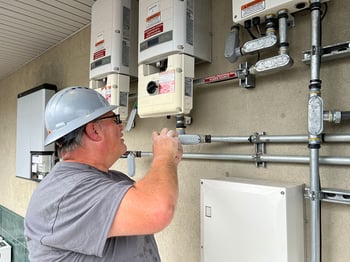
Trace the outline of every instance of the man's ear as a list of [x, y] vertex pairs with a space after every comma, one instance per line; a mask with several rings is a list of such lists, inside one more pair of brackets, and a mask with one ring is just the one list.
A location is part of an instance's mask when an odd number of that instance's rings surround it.
[[85, 127], [85, 132], [88, 137], [92, 140], [94, 141], [98, 141], [102, 139], [100, 129], [98, 125], [92, 122], [89, 122]]

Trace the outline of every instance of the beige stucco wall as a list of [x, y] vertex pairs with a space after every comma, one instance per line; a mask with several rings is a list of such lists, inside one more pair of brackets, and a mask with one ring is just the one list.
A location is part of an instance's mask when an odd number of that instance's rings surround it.
[[[284, 135], [307, 134], [307, 109], [308, 85], [310, 78], [310, 67], [301, 62], [303, 51], [310, 49], [310, 17], [308, 12], [302, 12], [295, 15], [295, 27], [290, 29], [288, 36], [290, 43], [290, 53], [294, 60], [294, 65], [290, 69], [274, 74], [256, 77], [256, 89], [248, 90], [239, 88], [237, 80], [217, 85], [197, 87], [194, 92], [194, 107], [191, 113], [194, 122], [186, 128], [186, 133], [220, 135], [245, 136], [264, 131], [269, 135]], [[88, 27], [28, 64], [13, 74], [0, 81], [0, 140], [2, 148], [0, 154], [0, 204], [24, 216], [29, 199], [37, 183], [15, 177], [16, 133], [16, 106], [17, 94], [43, 83], [56, 84], [59, 89], [73, 85], [88, 85], [90, 28]], [[253, 162], [239, 162], [183, 160], [179, 168], [180, 196], [176, 214], [172, 224], [165, 230], [157, 235], [161, 255], [164, 262], [187, 262], [200, 261], [199, 178], [233, 176], [288, 181], [309, 184], [309, 166], [300, 164], [284, 164], [268, 163], [266, 168], [256, 168]], [[348, 261], [350, 254], [348, 246], [350, 239], [350, 207], [345, 205], [322, 203], [322, 229], [324, 261]], [[212, 12], [213, 18], [213, 60], [211, 64], [202, 64], [196, 67], [196, 77], [217, 74], [238, 69], [238, 62], [232, 65], [223, 58], [225, 37], [231, 25], [231, 0], [213, 0]], [[349, 57], [323, 63], [321, 68], [322, 92], [325, 108], [349, 111], [350, 86], [348, 80], [350, 69]], [[347, 41], [350, 37], [350, 29], [348, 17], [350, 10], [350, 1], [330, 1], [328, 11], [323, 24], [323, 45]], [[129, 150], [151, 151], [151, 132], [166, 127], [175, 128], [175, 118], [137, 119], [135, 129], [125, 135]], [[350, 190], [350, 172], [347, 166], [321, 166], [320, 173], [322, 187], [330, 187]], [[185, 152], [194, 152], [199, 153], [210, 152], [215, 153], [254, 154], [254, 145], [210, 144], [201, 144], [194, 146], [185, 146]], [[307, 145], [277, 145], [267, 144], [266, 149], [268, 154], [290, 155], [308, 155]], [[320, 155], [346, 156], [350, 155], [350, 149], [348, 145], [333, 144], [321, 146]], [[350, 123], [338, 125], [325, 123], [325, 133], [349, 133]], [[136, 160], [137, 179], [144, 175], [150, 163], [149, 157]], [[113, 167], [127, 172], [125, 160], [120, 160]], [[306, 200], [306, 228], [308, 228], [309, 206]], [[307, 256], [310, 254], [308, 231], [307, 229]], [[253, 62], [257, 57], [251, 56], [247, 59]], [[238, 61], [243, 62], [245, 57]]]

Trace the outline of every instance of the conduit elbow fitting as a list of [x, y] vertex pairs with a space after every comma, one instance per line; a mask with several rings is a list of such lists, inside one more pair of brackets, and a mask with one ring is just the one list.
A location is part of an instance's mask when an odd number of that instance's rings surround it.
[[227, 35], [225, 44], [224, 57], [231, 63], [232, 63], [236, 62], [239, 57], [241, 56], [240, 47], [239, 30], [239, 26], [238, 24], [234, 24], [231, 28], [231, 30]]
[[250, 69], [250, 73], [253, 74], [268, 72], [278, 70], [285, 69], [283, 68], [289, 67], [293, 64], [293, 60], [291, 58], [288, 54], [282, 54], [275, 56], [260, 60], [252, 67]]

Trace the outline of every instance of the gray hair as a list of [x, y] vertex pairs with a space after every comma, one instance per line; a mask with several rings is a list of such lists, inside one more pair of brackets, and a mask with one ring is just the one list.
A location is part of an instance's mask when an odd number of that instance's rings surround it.
[[56, 141], [56, 143], [58, 150], [58, 154], [61, 159], [61, 157], [62, 153], [67, 152], [73, 151], [81, 145], [81, 142], [85, 132], [85, 125], [83, 126], [78, 128], [69, 133]]

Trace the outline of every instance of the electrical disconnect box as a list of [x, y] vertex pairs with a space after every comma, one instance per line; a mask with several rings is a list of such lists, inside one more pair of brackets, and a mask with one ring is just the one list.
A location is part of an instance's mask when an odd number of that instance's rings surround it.
[[193, 90], [194, 64], [198, 61], [211, 62], [211, 35], [210, 31], [211, 23], [211, 18], [210, 0], [186, 0], [182, 1], [174, 0], [145, 0], [139, 2], [139, 42], [138, 61], [139, 65], [138, 74], [138, 113], [140, 117], [154, 117], [188, 113], [192, 110]]
[[55, 93], [57, 89], [55, 85], [47, 84], [42, 85], [34, 88], [17, 95], [17, 121], [16, 144], [16, 176], [19, 177], [36, 180], [40, 180], [47, 174], [48, 174], [54, 164], [55, 158], [55, 147], [54, 143], [46, 146], [43, 144], [47, 135], [47, 131], [45, 125], [45, 108], [48, 101]]
[[282, 9], [287, 9], [289, 13], [292, 13], [309, 7], [310, 1], [296, 0], [232, 0], [233, 22], [243, 25], [245, 21], [249, 20], [256, 17], [259, 17], [261, 22], [265, 21], [265, 15], [277, 14], [278, 11]]
[[138, 5], [137, 0], [97, 0], [92, 7], [91, 38], [90, 55], [90, 87], [98, 91], [112, 104], [117, 106], [116, 113], [124, 120], [128, 117], [128, 98], [130, 87], [130, 78], [137, 78], [137, 35]]
[[265, 262], [298, 262], [305, 261], [304, 248], [304, 228], [303, 185], [277, 182], [236, 178], [231, 177], [224, 179], [201, 179], [201, 262], [230, 261], [250, 262], [254, 261]]

